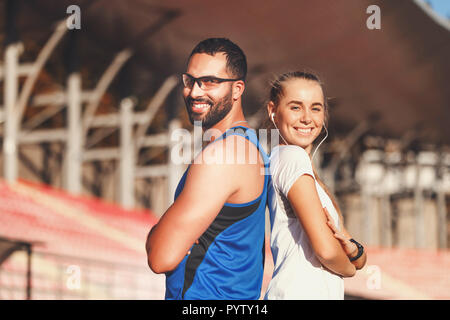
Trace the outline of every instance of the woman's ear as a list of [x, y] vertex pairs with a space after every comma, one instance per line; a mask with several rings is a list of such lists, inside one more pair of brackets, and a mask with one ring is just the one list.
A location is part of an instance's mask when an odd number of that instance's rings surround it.
[[245, 89], [245, 82], [241, 80], [239, 80], [235, 82], [233, 86], [232, 96], [233, 100], [238, 100], [242, 95]]
[[272, 117], [273, 115], [276, 111], [276, 109], [274, 103], [272, 101], [268, 101], [270, 102], [267, 105], [267, 109], [269, 117], [273, 121]]

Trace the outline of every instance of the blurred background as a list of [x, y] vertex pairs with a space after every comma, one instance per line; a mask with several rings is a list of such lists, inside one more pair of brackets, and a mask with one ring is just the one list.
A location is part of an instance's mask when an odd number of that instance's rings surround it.
[[[145, 248], [146, 234], [173, 201], [174, 190], [186, 166], [174, 164], [170, 157], [174, 145], [170, 134], [181, 127], [192, 132], [181, 94], [180, 75], [185, 69], [188, 56], [198, 42], [209, 37], [227, 37], [239, 45], [247, 55], [249, 70], [243, 101], [245, 115], [254, 129], [265, 129], [267, 117], [265, 109], [270, 82], [279, 73], [295, 70], [314, 71], [323, 80], [330, 105], [329, 137], [318, 151], [315, 164], [322, 178], [338, 198], [347, 228], [353, 237], [364, 244], [368, 253], [367, 266], [350, 279], [345, 279], [346, 299], [450, 299], [449, 207], [450, 201], [450, 2], [445, 0], [426, 1], [418, 0], [381, 1], [373, 0], [310, 1], [304, 0], [261, 1], [145, 0], [0, 0], [0, 146], [0, 299], [162, 299], [164, 295], [164, 276], [153, 274], [147, 266]], [[266, 264], [263, 291], [271, 277], [273, 268], [269, 244], [266, 240]], [[267, 239], [271, 227], [267, 219]]]

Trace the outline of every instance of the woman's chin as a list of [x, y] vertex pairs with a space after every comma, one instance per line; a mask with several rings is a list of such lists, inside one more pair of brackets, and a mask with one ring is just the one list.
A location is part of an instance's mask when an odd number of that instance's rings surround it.
[[312, 145], [312, 143], [311, 139], [305, 139], [293, 138], [286, 141], [290, 144], [299, 146], [306, 150]]

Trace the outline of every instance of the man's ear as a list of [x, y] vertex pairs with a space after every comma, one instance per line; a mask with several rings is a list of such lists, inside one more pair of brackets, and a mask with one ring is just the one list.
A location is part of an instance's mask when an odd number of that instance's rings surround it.
[[245, 82], [241, 80], [239, 80], [234, 82], [232, 92], [232, 96], [233, 100], [238, 100], [242, 95], [245, 89]]

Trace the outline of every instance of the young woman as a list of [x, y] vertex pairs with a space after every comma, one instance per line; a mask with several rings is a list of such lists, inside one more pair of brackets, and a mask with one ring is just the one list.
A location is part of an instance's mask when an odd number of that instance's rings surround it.
[[281, 75], [272, 85], [269, 102], [267, 106], [269, 116], [280, 135], [280, 145], [273, 148], [270, 158], [270, 167], [273, 188], [269, 195], [269, 202], [271, 226], [271, 245], [274, 261], [274, 272], [264, 299], [344, 299], [343, 277], [352, 277], [356, 271], [364, 266], [366, 259], [363, 247], [353, 240], [343, 226], [342, 216], [335, 201], [317, 175], [312, 165], [311, 156], [313, 145], [323, 131], [327, 133], [328, 110], [321, 83], [315, 75], [303, 72], [292, 72]]

